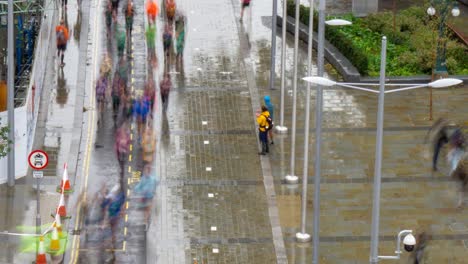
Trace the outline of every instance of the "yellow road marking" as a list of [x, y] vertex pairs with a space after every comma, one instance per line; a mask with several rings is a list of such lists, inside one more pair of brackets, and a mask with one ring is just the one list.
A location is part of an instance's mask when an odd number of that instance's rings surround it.
[[130, 153], [129, 157], [129, 161], [132, 161], [132, 155]]
[[125, 217], [125, 222], [128, 222], [128, 214], [126, 214]]
[[130, 139], [133, 140], [133, 133], [130, 134]]
[[130, 151], [132, 151], [133, 146], [134, 145], [130, 144]]
[[127, 180], [129, 185], [131, 182], [129, 177]]
[[126, 204], [126, 208], [127, 210], [129, 206], [129, 202], [127, 200]]
[[[84, 180], [84, 184], [81, 189], [83, 193], [84, 193], [82, 198], [78, 203], [78, 205], [75, 223], [75, 230], [77, 230], [80, 224], [81, 203], [86, 200], [86, 193], [88, 182], [89, 170], [91, 147], [93, 140], [92, 141], [93, 134], [91, 133], [94, 129], [95, 111], [89, 111], [88, 114], [91, 118], [91, 121], [87, 133], [88, 142], [87, 147], [85, 161], [83, 168], [83, 175], [85, 176]], [[80, 245], [78, 238], [80, 236], [74, 236], [72, 242], [72, 250], [70, 259], [70, 263], [77, 263], [78, 257], [78, 252]], [[95, 59], [97, 56], [97, 48], [100, 47], [100, 38], [97, 37], [98, 31], [99, 30], [95, 30], [94, 37], [97, 41], [94, 47], [94, 51]], [[91, 105], [95, 105], [95, 93], [91, 91]], [[100, 12], [101, 5], [100, 0], [96, 0], [97, 2], [97, 13], [101, 13]], [[95, 76], [97, 68], [97, 62], [91, 76]], [[94, 21], [94, 28], [97, 29], [97, 22], [100, 21], [96, 18]], [[93, 88], [93, 85], [89, 86]], [[83, 191], [84, 187], [84, 192]]]
[[131, 166], [128, 167], [128, 171], [130, 174], [131, 170]]
[[[130, 189], [127, 189], [127, 196], [131, 195], [130, 194]], [[128, 179], [129, 181], [131, 180], [129, 179]]]
[[127, 234], [127, 227], [125, 227], [124, 230], [124, 236], [128, 235]]
[[126, 249], [126, 241], [123, 241], [123, 247], [122, 251], [125, 251]]

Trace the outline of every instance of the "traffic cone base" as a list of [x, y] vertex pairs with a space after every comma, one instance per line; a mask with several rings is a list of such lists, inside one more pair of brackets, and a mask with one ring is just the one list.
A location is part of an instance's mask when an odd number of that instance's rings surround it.
[[62, 194], [60, 193], [68, 194], [73, 193], [74, 190], [71, 186], [69, 189], [65, 189], [61, 186], [63, 185], [59, 185], [58, 187], [57, 185], [56, 192]]
[[43, 237], [40, 237], [38, 252], [36, 256], [36, 264], [47, 264], [47, 262], [45, 253], [45, 249], [44, 244]]
[[58, 240], [51, 240], [50, 247], [49, 246], [49, 251], [54, 252], [55, 252], [59, 251], [60, 247], [60, 241]]
[[38, 254], [36, 258], [36, 264], [47, 264], [47, 262], [45, 254]]

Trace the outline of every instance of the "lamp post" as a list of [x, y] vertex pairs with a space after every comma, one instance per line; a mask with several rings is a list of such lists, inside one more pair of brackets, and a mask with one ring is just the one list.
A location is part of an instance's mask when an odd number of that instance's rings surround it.
[[[360, 86], [376, 86], [376, 83], [343, 83], [337, 82], [321, 77], [305, 77], [304, 80], [317, 85], [318, 87], [323, 86], [332, 86], [337, 85], [346, 88], [354, 89], [379, 94], [377, 120], [376, 147], [376, 153], [374, 169], [373, 202], [372, 215], [371, 246], [370, 263], [374, 264], [378, 262], [378, 241], [380, 209], [381, 174], [383, 136], [384, 106], [384, 94], [427, 87], [436, 88], [442, 88], [460, 84], [462, 81], [458, 79], [450, 78], [441, 79], [425, 84], [385, 84], [386, 47], [386, 39], [385, 35], [382, 39], [381, 64], [381, 68], [379, 84], [379, 91]], [[403, 88], [399, 88], [385, 91], [385, 86], [397, 86]], [[321, 142], [321, 137], [317, 139]]]
[[8, 137], [10, 141], [10, 149], [8, 155], [8, 167], [7, 172], [8, 186], [15, 186], [15, 141], [14, 134], [15, 136], [14, 119], [14, 112], [15, 108], [14, 103], [14, 79], [15, 71], [14, 48], [14, 23], [13, 4], [13, 0], [8, 0], [8, 26], [7, 33], [8, 37], [7, 48], [8, 67], [7, 71], [7, 86], [8, 90], [7, 92], [8, 124], [9, 131], [8, 133]]
[[287, 133], [288, 130], [286, 126], [284, 126], [284, 97], [285, 83], [286, 53], [286, 33], [287, 11], [287, 1], [283, 0], [282, 33], [282, 42], [281, 65], [281, 77], [280, 100], [280, 123], [275, 128], [277, 133], [278, 133], [282, 134]]
[[[291, 142], [290, 165], [290, 170], [289, 174], [285, 176], [285, 181], [290, 184], [295, 184], [298, 182], [298, 178], [295, 174], [295, 149], [296, 127], [296, 114], [297, 92], [297, 75], [298, 51], [299, 29], [299, 18], [300, 0], [295, 0], [295, 17], [294, 50], [294, 62], [293, 69], [294, 67], [293, 80], [293, 98], [292, 121]], [[284, 20], [287, 18], [283, 18], [283, 22]]]
[[273, 0], [272, 15], [272, 26], [271, 47], [271, 55], [270, 76], [269, 88], [274, 90], [275, 77], [275, 73], [276, 45], [276, 33], [277, 25], [276, 27], [277, 9], [277, 1], [279, 0]]
[[446, 44], [447, 42], [445, 36], [446, 36], [445, 31], [446, 26], [445, 25], [448, 14], [449, 9], [452, 8], [451, 12], [452, 16], [456, 17], [461, 13], [457, 5], [457, 2], [453, 0], [431, 0], [431, 6], [427, 10], [427, 14], [430, 16], [434, 16], [437, 12], [435, 6], [440, 8], [439, 13], [440, 13], [439, 34], [437, 44], [437, 52], [435, 66], [435, 74], [445, 76], [447, 75], [446, 58]]
[[[311, 238], [310, 234], [306, 233], [306, 220], [307, 198], [308, 170], [308, 165], [309, 143], [309, 139], [310, 101], [311, 93], [310, 88], [310, 84], [308, 81], [307, 86], [306, 101], [304, 135], [305, 135], [304, 142], [303, 174], [302, 181], [302, 195], [301, 206], [302, 210], [301, 215], [301, 231], [296, 234], [296, 238], [298, 242], [309, 242]], [[308, 76], [312, 75], [312, 53], [313, 31], [313, 5], [314, 1], [310, 0], [309, 26], [308, 37]], [[346, 20], [338, 19], [334, 19], [325, 22], [326, 24], [334, 26], [340, 26], [349, 25], [352, 23]], [[316, 119], [316, 127], [321, 126], [321, 120]], [[316, 156], [316, 160], [320, 160], [320, 150]], [[319, 215], [319, 210], [314, 210], [314, 216], [315, 214]]]

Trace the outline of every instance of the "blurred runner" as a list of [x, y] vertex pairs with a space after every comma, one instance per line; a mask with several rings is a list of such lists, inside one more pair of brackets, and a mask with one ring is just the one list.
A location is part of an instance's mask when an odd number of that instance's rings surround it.
[[57, 55], [60, 59], [61, 64], [60, 65], [61, 67], [65, 66], [64, 59], [64, 53], [66, 49], [68, 38], [69, 40], [69, 33], [67, 28], [63, 19], [61, 19], [59, 24], [56, 28], [56, 35], [57, 51]]
[[123, 185], [124, 169], [125, 163], [128, 157], [130, 141], [130, 130], [127, 121], [123, 121], [122, 125], [119, 127], [116, 133], [115, 144], [115, 149], [117, 157], [118, 160], [120, 165], [121, 171], [120, 183]]
[[146, 9], [148, 17], [149, 24], [153, 24], [154, 26], [156, 17], [157, 16], [159, 12], [159, 8], [157, 2], [154, 0], [148, 0], [147, 4], [146, 5]]
[[146, 34], [145, 32], [147, 42], [147, 46], [149, 54], [149, 55], [153, 60], [156, 56], [155, 42], [156, 32], [156, 25], [154, 24], [149, 24], [146, 30]]
[[185, 18], [180, 12], [179, 14], [176, 18], [175, 24], [176, 36], [176, 57], [178, 61], [181, 61], [183, 57], [184, 46], [185, 42]]
[[433, 146], [433, 158], [432, 165], [433, 171], [437, 171], [437, 163], [439, 154], [441, 149], [448, 141], [449, 136], [448, 135], [448, 128], [449, 122], [447, 119], [443, 118], [439, 118], [433, 125], [429, 131], [426, 137], [426, 140], [428, 137], [430, 142]]
[[172, 46], [173, 30], [172, 26], [168, 23], [167, 22], [164, 28], [163, 39], [163, 44], [164, 52], [166, 57], [169, 57], [171, 48]]
[[156, 183], [156, 178], [151, 171], [151, 167], [149, 165], [145, 165], [140, 181], [135, 187], [134, 192], [141, 196], [141, 203], [139, 207], [145, 209], [145, 217], [146, 223], [149, 223], [149, 219], [151, 206], [151, 202], [154, 196], [155, 191], [157, 182]]
[[107, 33], [107, 37], [110, 43], [111, 39], [111, 29], [113, 18], [113, 12], [112, 5], [111, 1], [108, 1], [106, 7], [105, 11], [106, 25]]
[[[126, 40], [126, 34], [122, 29], [121, 31], [117, 25], [117, 32], [116, 36], [117, 40], [117, 46], [118, 56], [120, 59], [123, 55], [125, 50]], [[130, 55], [130, 53], [126, 54], [129, 55]]]
[[165, 5], [167, 21], [172, 22], [175, 16], [176, 10], [176, 5], [175, 0], [166, 0]]
[[134, 101], [134, 111], [136, 115], [138, 134], [140, 136], [141, 136], [143, 132], [143, 127], [146, 123], [148, 114], [150, 110], [150, 103], [147, 99], [147, 98], [143, 96]]
[[[123, 12], [125, 16], [126, 26], [127, 39], [129, 42], [130, 44], [132, 30], [133, 28], [133, 20], [135, 13], [135, 9], [131, 0], [128, 0], [127, 5], [124, 9]], [[128, 46], [130, 47], [129, 43]]]
[[171, 81], [170, 76], [166, 71], [164, 74], [164, 76], [160, 83], [160, 88], [161, 98], [163, 106], [163, 111], [166, 111], [168, 104], [168, 99], [170, 90], [172, 85]]
[[152, 126], [152, 122], [150, 120], [146, 125], [144, 131], [141, 144], [143, 152], [143, 160], [146, 164], [150, 164], [153, 162], [154, 154], [156, 147], [156, 140], [154, 131]]
[[[110, 193], [106, 196], [105, 201], [103, 204], [107, 208], [106, 221], [109, 225], [111, 229], [112, 235], [112, 248], [117, 248], [116, 242], [117, 238], [118, 230], [122, 208], [126, 198], [123, 189], [120, 187], [123, 185], [115, 185], [112, 189]], [[112, 258], [115, 262], [115, 251], [112, 251]]]
[[148, 80], [145, 85], [144, 96], [149, 100], [150, 104], [150, 113], [148, 113], [152, 116], [154, 108], [155, 96], [155, 86], [154, 79], [150, 73]]
[[112, 12], [112, 17], [114, 22], [118, 21], [117, 20], [118, 8], [119, 4], [119, 0], [110, 0], [111, 4]]
[[96, 96], [98, 111], [98, 124], [99, 124], [103, 117], [103, 113], [105, 108], [106, 96], [108, 81], [107, 77], [105, 75], [101, 75], [96, 83]]

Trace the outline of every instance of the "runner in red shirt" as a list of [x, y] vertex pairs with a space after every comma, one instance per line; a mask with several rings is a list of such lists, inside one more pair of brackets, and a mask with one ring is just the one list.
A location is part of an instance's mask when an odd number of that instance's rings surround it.
[[56, 35], [57, 51], [57, 55], [60, 59], [61, 63], [60, 66], [62, 67], [65, 65], [64, 60], [64, 55], [69, 37], [69, 33], [67, 28], [63, 19], [62, 19], [59, 24], [56, 28]]

